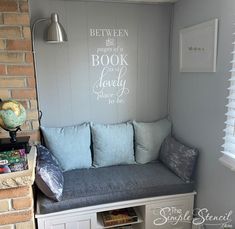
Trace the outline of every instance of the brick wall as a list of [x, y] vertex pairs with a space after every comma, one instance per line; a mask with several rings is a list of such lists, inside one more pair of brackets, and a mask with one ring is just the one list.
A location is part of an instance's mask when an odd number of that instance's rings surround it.
[[[0, 0], [0, 96], [3, 100], [10, 99], [15, 99], [22, 103], [27, 110], [27, 121], [22, 127], [23, 132], [18, 135], [31, 135], [31, 141], [39, 141], [38, 122], [38, 117], [34, 70], [32, 50], [30, 25], [28, 0]], [[8, 133], [0, 128], [0, 137], [8, 137]]]
[[12, 188], [8, 189], [0, 190], [0, 229], [34, 229], [35, 227], [34, 218], [33, 199], [32, 190], [31, 186], [22, 186], [24, 187]]

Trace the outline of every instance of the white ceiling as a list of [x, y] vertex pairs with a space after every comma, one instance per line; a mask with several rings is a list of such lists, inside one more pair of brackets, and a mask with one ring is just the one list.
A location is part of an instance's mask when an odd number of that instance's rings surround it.
[[152, 4], [157, 3], [155, 4], [160, 3], [173, 3], [179, 1], [177, 0], [78, 0], [81, 1], [86, 2], [90, 1], [95, 2], [111, 2], [126, 3], [154, 3]]

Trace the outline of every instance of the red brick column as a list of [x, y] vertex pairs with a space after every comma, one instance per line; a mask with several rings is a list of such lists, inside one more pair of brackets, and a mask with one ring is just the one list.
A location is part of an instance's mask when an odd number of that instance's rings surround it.
[[28, 169], [23, 171], [17, 172], [12, 173], [0, 174], [0, 229], [35, 229], [34, 210], [34, 201], [32, 188], [35, 178], [36, 151], [36, 147], [32, 147], [30, 152], [28, 155]]
[[32, 190], [31, 186], [23, 186], [25, 187], [12, 188], [8, 189], [0, 190], [0, 229], [15, 229], [13, 228], [20, 229], [33, 229], [34, 227], [34, 220], [33, 199]]
[[[26, 122], [22, 128], [22, 135], [31, 135], [31, 141], [39, 141], [37, 102], [35, 84], [35, 78], [32, 52], [31, 37], [28, 0], [0, 0], [0, 98], [4, 99], [15, 99], [22, 103], [27, 110], [28, 117]], [[8, 134], [0, 128], [0, 137], [8, 137]]]

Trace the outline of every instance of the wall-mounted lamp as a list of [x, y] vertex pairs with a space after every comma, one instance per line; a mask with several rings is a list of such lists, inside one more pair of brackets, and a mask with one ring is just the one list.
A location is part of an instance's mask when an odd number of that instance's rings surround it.
[[54, 13], [52, 13], [51, 16], [51, 23], [48, 27], [46, 32], [45, 39], [47, 42], [54, 43], [58, 43], [65, 42], [69, 39], [67, 39], [67, 35], [62, 25], [60, 24], [58, 14]]
[[57, 13], [53, 13], [52, 12], [50, 20], [49, 18], [44, 18], [38, 19], [33, 23], [32, 28], [32, 37], [33, 47], [34, 45], [35, 35], [35, 31], [36, 25], [42, 22], [46, 21], [51, 20], [51, 21], [45, 32], [44, 40], [47, 42], [52, 43], [62, 43], [68, 41], [66, 32], [65, 31], [63, 27], [59, 21], [59, 17]]
[[[52, 13], [51, 16], [51, 18], [42, 18], [38, 19], [33, 23], [32, 28], [32, 45], [34, 61], [35, 74], [36, 88], [36, 92], [38, 96], [37, 90], [38, 92], [37, 81], [37, 65], [35, 51], [35, 33], [36, 25], [43, 22], [51, 20], [50, 21], [50, 23], [45, 31], [44, 38], [45, 41], [49, 43], [62, 43], [68, 41], [67, 35], [63, 27], [60, 23], [59, 21], [59, 17], [57, 13]], [[40, 112], [38, 108], [39, 114], [39, 122], [40, 124], [41, 114], [42, 114], [41, 111]]]

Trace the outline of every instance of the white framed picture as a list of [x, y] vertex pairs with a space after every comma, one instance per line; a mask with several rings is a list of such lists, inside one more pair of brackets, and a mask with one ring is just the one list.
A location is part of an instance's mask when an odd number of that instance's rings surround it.
[[214, 19], [197, 25], [182, 29], [180, 32], [180, 72], [216, 72], [216, 67], [217, 47], [218, 25], [218, 19]]

